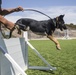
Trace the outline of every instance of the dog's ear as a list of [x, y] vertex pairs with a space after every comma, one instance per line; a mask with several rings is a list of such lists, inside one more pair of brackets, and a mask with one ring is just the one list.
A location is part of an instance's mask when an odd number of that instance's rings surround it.
[[64, 14], [65, 15], [61, 15], [58, 17], [62, 18], [66, 15]]

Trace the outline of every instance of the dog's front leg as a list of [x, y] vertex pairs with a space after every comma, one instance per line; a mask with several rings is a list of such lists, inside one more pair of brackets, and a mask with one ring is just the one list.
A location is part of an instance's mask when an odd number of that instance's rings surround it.
[[60, 45], [57, 39], [52, 36], [53, 35], [50, 35], [46, 36], [56, 44], [56, 47], [59, 51], [61, 49], [60, 46]]

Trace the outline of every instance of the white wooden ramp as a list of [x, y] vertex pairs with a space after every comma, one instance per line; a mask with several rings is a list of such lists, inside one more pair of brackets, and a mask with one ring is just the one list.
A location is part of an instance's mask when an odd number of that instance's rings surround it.
[[4, 39], [0, 38], [0, 75], [28, 75], [23, 71], [26, 71], [28, 67], [28, 57], [26, 56], [28, 56], [27, 52], [28, 54], [27, 49], [27, 45], [24, 40], [24, 38], [18, 38]]

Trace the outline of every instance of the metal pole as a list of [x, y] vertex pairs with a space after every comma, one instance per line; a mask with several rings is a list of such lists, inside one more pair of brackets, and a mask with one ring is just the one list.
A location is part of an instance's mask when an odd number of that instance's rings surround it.
[[[39, 58], [41, 58], [43, 62], [47, 64], [47, 66], [51, 68], [52, 69], [54, 69], [54, 67], [51, 66], [41, 55], [31, 44], [27, 41], [26, 40], [27, 44], [31, 47], [29, 48], [33, 48], [31, 49], [37, 54]], [[56, 69], [57, 68], [55, 68], [55, 69]]]

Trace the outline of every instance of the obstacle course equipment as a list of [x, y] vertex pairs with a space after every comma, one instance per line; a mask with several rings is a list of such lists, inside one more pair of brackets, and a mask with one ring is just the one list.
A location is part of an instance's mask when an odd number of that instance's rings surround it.
[[[46, 70], [56, 70], [56, 67], [54, 67], [50, 66], [50, 65], [40, 54], [28, 41], [27, 38], [28, 37], [22, 38], [18, 38], [4, 39], [0, 37], [0, 75], [20, 75], [18, 74], [22, 75], [26, 75], [26, 73], [24, 71], [28, 70], [26, 69], [31, 69]], [[47, 67], [41, 66], [29, 66], [28, 61], [28, 51], [27, 47], [30, 46], [35, 53], [40, 57], [38, 58], [41, 58], [43, 62], [47, 65]], [[26, 36], [28, 35], [27, 34], [28, 33], [23, 33], [25, 34], [27, 35]]]

